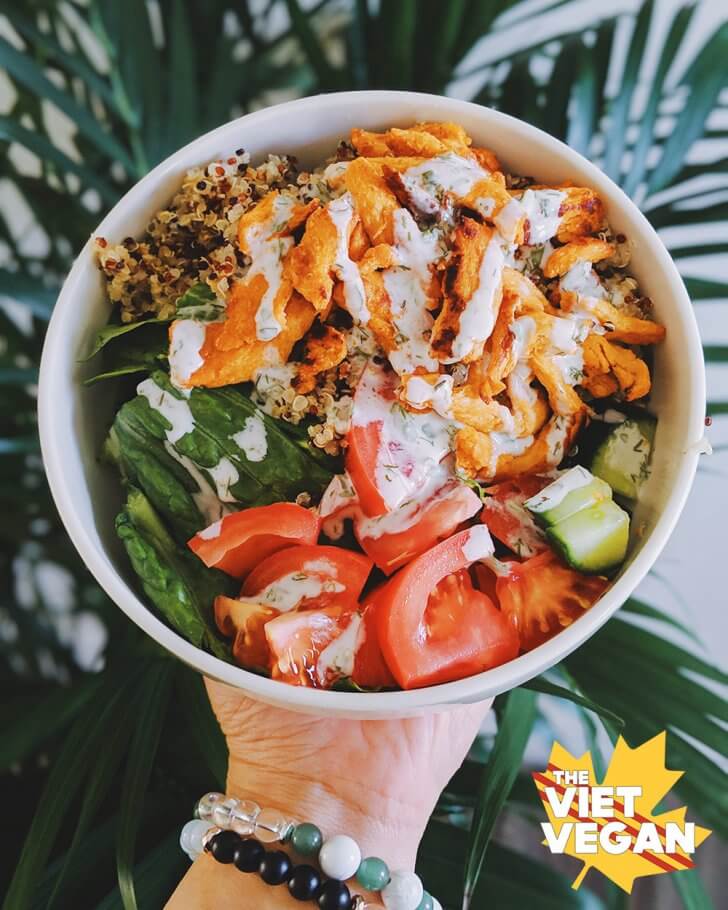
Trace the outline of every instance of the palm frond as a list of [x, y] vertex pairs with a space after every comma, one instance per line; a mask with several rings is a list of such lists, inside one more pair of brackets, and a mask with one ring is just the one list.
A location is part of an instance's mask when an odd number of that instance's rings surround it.
[[[67, 540], [48, 493], [37, 452], [34, 388], [45, 326], [63, 275], [103, 211], [156, 162], [189, 139], [266, 101], [271, 90], [290, 96], [335, 89], [381, 87], [443, 92], [466, 85], [472, 99], [526, 119], [589, 155], [641, 205], [677, 260], [694, 303], [728, 301], [728, 282], [712, 267], [728, 246], [721, 228], [728, 219], [724, 150], [727, 26], [715, 26], [680, 74], [672, 72], [702, 4], [638, 3], [622, 54], [615, 53], [625, 23], [606, 5], [595, 9], [588, 29], [572, 22], [567, 3], [480, 0], [401, 2], [271, 0], [262, 5], [190, 0], [6, 3], [0, 3], [5, 22], [0, 57], [13, 97], [0, 118], [0, 176], [22, 202], [25, 221], [40, 228], [47, 242], [31, 249], [12, 212], [0, 214], [0, 296], [15, 302], [15, 309], [0, 308], [0, 462], [0, 500], [13, 526], [0, 528], [0, 575], [6, 595], [2, 619], [16, 634], [0, 638], [0, 674], [20, 691], [0, 709], [4, 721], [0, 765], [31, 776], [31, 757], [44, 753], [52, 760], [40, 804], [8, 888], [5, 907], [72, 906], [80, 900], [102, 907], [162, 906], [184, 869], [175, 833], [199, 793], [225, 781], [226, 749], [197, 676], [163, 658], [128, 625], [91, 580]], [[505, 811], [537, 826], [540, 816], [533, 785], [517, 768], [530, 729], [551, 729], [546, 706], [565, 699], [600, 765], [618, 729], [634, 744], [667, 727], [670, 763], [687, 771], [677, 792], [704, 821], [726, 835], [724, 789], [717, 757], [724, 740], [725, 708], [713, 690], [727, 681], [669, 615], [645, 600], [635, 601], [564, 664], [507, 699], [496, 739], [484, 739], [444, 795], [424, 840], [419, 862], [427, 885], [449, 907], [461, 907], [464, 881], [472, 906], [594, 910], [630, 906], [631, 898], [572, 891], [569, 878], [502, 845], [496, 819]], [[101, 616], [112, 641], [102, 673], [81, 672], [43, 580], [49, 569], [68, 580], [67, 623], [82, 615]], [[122, 790], [109, 744], [126, 729], [143, 687], [157, 694], [145, 707]], [[686, 909], [705, 910], [712, 904], [696, 874], [670, 876]], [[728, 337], [706, 345], [706, 357], [716, 370], [726, 364]], [[728, 417], [728, 394], [707, 403], [716, 421]], [[184, 768], [174, 758], [183, 747], [191, 758]], [[48, 678], [67, 680], [68, 687], [49, 689]], [[159, 687], [149, 687], [149, 673], [161, 673]], [[152, 6], [160, 12], [161, 31], [150, 16]], [[68, 124], [66, 139], [52, 126]]]

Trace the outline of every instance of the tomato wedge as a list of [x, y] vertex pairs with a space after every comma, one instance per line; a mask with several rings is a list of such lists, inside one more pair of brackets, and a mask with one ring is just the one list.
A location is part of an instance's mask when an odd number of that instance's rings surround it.
[[551, 482], [551, 478], [534, 475], [524, 475], [489, 487], [485, 490], [489, 495], [484, 503], [481, 518], [496, 539], [503, 543], [517, 555], [522, 558], [529, 558], [549, 548], [544, 534], [522, 503], [537, 493]]
[[367, 516], [376, 516], [384, 514], [388, 509], [376, 482], [377, 467], [381, 445], [382, 421], [376, 421], [363, 425], [352, 425], [347, 437], [346, 469], [356, 490], [361, 509]]
[[372, 560], [365, 555], [334, 546], [300, 545], [285, 548], [267, 557], [247, 576], [242, 588], [242, 595], [247, 598], [260, 598], [260, 602], [273, 607], [280, 613], [295, 609], [309, 609], [337, 604], [354, 607], [373, 567]]
[[502, 612], [516, 631], [523, 651], [529, 651], [541, 644], [579, 617], [599, 599], [610, 584], [605, 577], [583, 575], [564, 565], [553, 551], [549, 550], [523, 562], [511, 561], [504, 563], [508, 568], [507, 574], [499, 575], [496, 582], [496, 595]]
[[394, 511], [375, 519], [359, 516], [354, 519], [354, 531], [361, 547], [374, 562], [385, 574], [389, 575], [454, 532], [460, 524], [475, 515], [481, 507], [480, 499], [473, 490], [463, 484], [454, 482], [447, 484], [430, 497], [421, 502], [415, 501]]
[[[337, 678], [351, 675], [357, 637], [362, 620], [357, 613], [339, 606], [331, 606], [320, 609], [299, 611], [282, 614], [265, 624], [265, 632], [272, 658], [271, 667], [272, 677], [290, 684], [320, 688], [328, 685]], [[328, 650], [332, 644], [340, 644], [335, 652]]]
[[[487, 596], [474, 588], [467, 572], [460, 572], [474, 562], [492, 553], [492, 543], [486, 527], [479, 525], [454, 535], [412, 561], [371, 596], [376, 608], [378, 639], [386, 662], [395, 679], [404, 690], [454, 680], [497, 666], [515, 657], [518, 652], [518, 639], [513, 629]], [[460, 573], [456, 579], [448, 581], [438, 589], [441, 582], [455, 573]]]
[[318, 538], [320, 523], [317, 513], [292, 503], [277, 503], [270, 505], [250, 508], [227, 515], [209, 527], [197, 533], [188, 543], [191, 550], [209, 567], [216, 567], [236, 578], [242, 578], [264, 558], [277, 551], [296, 544], [314, 544]]
[[442, 474], [441, 486], [450, 472], [440, 464], [451, 452], [451, 423], [430, 412], [408, 412], [397, 399], [397, 376], [370, 360], [360, 379], [355, 392], [351, 428], [347, 436], [346, 468], [358, 497], [361, 510], [367, 517], [376, 517], [396, 508], [420, 494], [436, 474]]
[[241, 601], [221, 595], [214, 600], [214, 614], [217, 625], [222, 634], [233, 639], [231, 651], [236, 662], [249, 669], [268, 670], [270, 662], [270, 654], [265, 632], [265, 624], [278, 615], [278, 611], [263, 604]]
[[362, 621], [362, 627], [356, 652], [352, 677], [353, 682], [363, 688], [396, 688], [396, 682], [384, 659], [379, 642], [376, 615], [376, 606], [375, 599], [370, 595], [364, 602], [361, 609]]

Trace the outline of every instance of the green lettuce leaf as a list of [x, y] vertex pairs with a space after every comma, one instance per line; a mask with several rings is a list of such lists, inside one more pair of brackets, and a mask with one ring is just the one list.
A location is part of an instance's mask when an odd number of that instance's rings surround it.
[[209, 651], [222, 659], [230, 660], [229, 647], [218, 637], [213, 618], [213, 601], [217, 594], [233, 595], [236, 584], [233, 579], [213, 569], [209, 569], [189, 551], [180, 546], [168, 532], [152, 505], [140, 490], [131, 486], [124, 509], [116, 518], [116, 529], [147, 596], [167, 622], [190, 642]]
[[[332, 477], [332, 471], [318, 461], [306, 448], [290, 438], [277, 421], [261, 413], [240, 390], [233, 388], [207, 390], [195, 389], [187, 396], [175, 389], [164, 372], [155, 371], [150, 378], [159, 389], [179, 402], [178, 408], [189, 408], [193, 429], [172, 443], [166, 436], [173, 426], [142, 394], [124, 404], [116, 416], [106, 450], [119, 465], [126, 478], [142, 490], [178, 539], [185, 540], [219, 516], [221, 502], [216, 493], [222, 492], [230, 507], [255, 506], [294, 499], [304, 491], [317, 499]], [[254, 460], [234, 439], [250, 419], [262, 422], [265, 431], [266, 453], [262, 460]], [[216, 490], [211, 472], [222, 463], [225, 458], [232, 480], [226, 490]], [[218, 515], [211, 515], [206, 505], [218, 510]]]
[[225, 302], [219, 299], [207, 283], [201, 282], [190, 287], [177, 301], [176, 308], [176, 318], [194, 320], [204, 322], [215, 321], [221, 318], [225, 309]]

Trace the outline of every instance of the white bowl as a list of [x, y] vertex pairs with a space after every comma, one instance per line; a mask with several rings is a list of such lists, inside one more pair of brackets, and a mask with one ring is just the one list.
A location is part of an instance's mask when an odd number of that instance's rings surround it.
[[534, 176], [547, 184], [568, 180], [593, 187], [603, 198], [612, 227], [628, 236], [634, 248], [631, 270], [654, 303], [656, 318], [668, 327], [667, 340], [656, 348], [652, 407], [659, 417], [652, 472], [633, 523], [636, 533], [630, 556], [614, 585], [593, 608], [547, 643], [499, 668], [455, 682], [413, 691], [364, 694], [332, 692], [289, 686], [226, 663], [193, 646], [164, 623], [137, 594], [132, 571], [114, 530], [114, 518], [123, 498], [116, 472], [98, 463], [99, 448], [111, 420], [113, 395], [107, 383], [87, 389], [81, 384], [90, 366], [78, 362], [111, 313], [90, 241], [85, 245], [64, 284], [49, 326], [41, 364], [39, 392], [40, 435], [47, 476], [62, 519], [83, 560], [113, 601], [159, 644], [202, 673], [240, 688], [256, 698], [290, 709], [363, 718], [403, 716], [450, 705], [477, 701], [506, 691], [550, 668], [586, 640], [620, 607], [654, 563], [674, 527], [693, 481], [703, 433], [705, 406], [705, 380], [701, 346], [691, 304], [676, 267], [652, 227], [625, 194], [593, 165], [553, 137], [507, 115], [470, 103], [417, 93], [380, 91], [336, 94], [306, 98], [252, 113], [204, 135], [168, 158], [129, 191], [94, 232], [116, 242], [129, 235], [140, 235], [151, 216], [171, 199], [187, 169], [244, 147], [256, 160], [268, 152], [296, 154], [304, 166], [313, 166], [332, 153], [353, 126], [377, 129], [424, 120], [450, 120], [461, 123], [477, 144], [492, 148], [510, 172]]

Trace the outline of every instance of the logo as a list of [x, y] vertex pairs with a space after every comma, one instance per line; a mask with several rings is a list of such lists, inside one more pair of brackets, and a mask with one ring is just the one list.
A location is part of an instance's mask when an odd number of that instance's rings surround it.
[[633, 750], [620, 736], [615, 746], [611, 761], [602, 781], [597, 780], [590, 751], [577, 759], [557, 743], [553, 746], [548, 766], [544, 772], [532, 774], [548, 818], [542, 825], [545, 846], [554, 854], [566, 854], [582, 860], [583, 866], [572, 886], [576, 889], [580, 886], [590, 868], [595, 868], [629, 894], [636, 878], [694, 868], [692, 855], [711, 832], [686, 819], [686, 807], [658, 812], [657, 808], [684, 772], [668, 770], [665, 765], [666, 734], [662, 733]]

